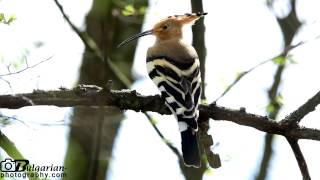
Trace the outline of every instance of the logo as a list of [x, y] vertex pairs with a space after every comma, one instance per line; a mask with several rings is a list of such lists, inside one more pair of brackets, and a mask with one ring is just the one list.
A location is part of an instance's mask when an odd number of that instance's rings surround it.
[[27, 160], [13, 160], [8, 158], [3, 161], [0, 161], [0, 170], [3, 172], [21, 172], [26, 170], [27, 166], [29, 163], [29, 161]]
[[28, 160], [21, 159], [17, 160], [9, 159], [11, 158], [7, 158], [3, 161], [0, 161], [0, 179], [9, 178], [14, 179], [19, 178], [23, 178], [23, 179], [27, 178], [31, 179], [36, 178], [36, 179], [41, 178], [39, 179], [45, 178], [43, 179], [54, 178], [59, 178], [66, 177], [66, 173], [65, 172], [66, 168], [63, 166], [56, 166], [52, 164], [48, 165], [40, 165], [30, 164]]

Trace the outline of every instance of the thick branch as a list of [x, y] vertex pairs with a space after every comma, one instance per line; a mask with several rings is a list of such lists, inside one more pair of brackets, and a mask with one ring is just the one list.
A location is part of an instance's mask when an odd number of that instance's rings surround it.
[[[14, 96], [12, 95], [0, 95], [0, 108], [4, 108], [17, 109], [25, 106], [46, 105], [52, 105], [60, 107], [87, 106], [116, 106], [123, 110], [127, 110], [142, 111], [142, 112], [149, 111], [157, 112], [161, 114], [170, 114], [170, 111], [167, 109], [159, 95], [151, 96], [144, 96], [137, 93], [133, 90], [113, 90], [103, 89], [96, 86], [81, 85], [73, 89], [64, 89], [53, 91], [41, 91], [37, 90], [32, 93], [20, 94]], [[308, 139], [320, 141], [320, 130], [302, 127], [298, 125], [293, 127], [287, 123], [277, 122], [264, 116], [257, 115], [249, 113], [246, 113], [244, 109], [235, 110], [213, 104], [209, 105], [202, 105], [199, 106], [200, 113], [206, 115], [212, 119], [217, 120], [224, 120], [233, 122], [242, 125], [252, 127], [258, 130], [274, 134], [284, 135], [284, 136], [295, 139]]]

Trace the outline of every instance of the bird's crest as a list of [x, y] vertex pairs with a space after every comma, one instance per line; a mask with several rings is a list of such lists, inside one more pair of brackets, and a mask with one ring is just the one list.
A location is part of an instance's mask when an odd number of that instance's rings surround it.
[[192, 24], [201, 17], [205, 16], [206, 14], [207, 16], [207, 13], [203, 13], [199, 12], [197, 13], [186, 13], [183, 15], [179, 15], [169, 16], [166, 18], [160, 21], [159, 23], [162, 23], [163, 22], [172, 20], [177, 22], [181, 24], [181, 25]]

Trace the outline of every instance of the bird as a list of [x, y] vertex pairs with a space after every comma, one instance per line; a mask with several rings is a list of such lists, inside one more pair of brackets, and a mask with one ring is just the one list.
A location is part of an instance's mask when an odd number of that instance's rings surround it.
[[146, 63], [148, 75], [161, 92], [161, 96], [164, 100], [166, 105], [170, 110], [177, 120], [181, 136], [181, 145], [183, 161], [186, 166], [189, 167], [199, 168], [201, 165], [201, 160], [198, 139], [198, 124], [199, 112], [198, 108], [201, 94], [201, 81], [200, 64], [197, 52], [196, 51], [193, 46], [183, 41], [183, 27], [186, 25], [192, 25], [199, 19], [208, 13], [199, 12], [197, 13], [188, 13], [181, 15], [175, 15], [164, 18], [154, 25], [152, 29], [132, 36], [128, 38], [119, 44], [118, 47], [121, 47], [143, 36], [150, 35], [154, 35], [156, 38], [154, 45], [147, 49]]

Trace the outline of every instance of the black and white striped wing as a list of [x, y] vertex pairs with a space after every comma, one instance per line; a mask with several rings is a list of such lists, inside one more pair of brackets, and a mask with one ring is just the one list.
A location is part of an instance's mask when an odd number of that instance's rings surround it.
[[161, 92], [162, 98], [164, 98], [167, 106], [179, 121], [179, 125], [180, 131], [185, 131], [189, 125], [192, 129], [197, 130], [198, 109], [199, 99], [201, 92], [201, 80], [199, 66], [199, 60], [195, 59], [188, 63], [180, 63], [173, 60], [167, 57], [151, 57], [147, 59], [147, 69], [150, 77], [157, 86]]

